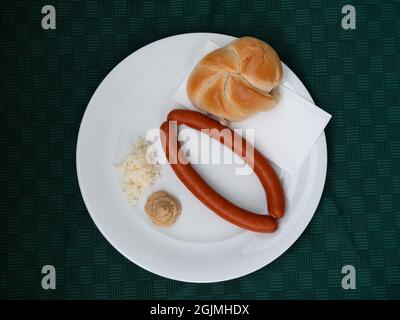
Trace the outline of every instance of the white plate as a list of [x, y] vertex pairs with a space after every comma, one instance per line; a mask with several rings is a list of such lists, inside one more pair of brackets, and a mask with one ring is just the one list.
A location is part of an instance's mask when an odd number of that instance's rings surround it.
[[[178, 179], [168, 165], [163, 165], [161, 179], [146, 193], [137, 206], [129, 206], [121, 189], [120, 178], [113, 165], [120, 162], [123, 157], [131, 151], [131, 143], [139, 136], [144, 136], [149, 128], [158, 128], [173, 107], [172, 96], [183, 77], [195, 50], [209, 39], [222, 46], [235, 38], [226, 35], [203, 33], [194, 33], [174, 36], [154, 42], [133, 53], [115, 67], [99, 86], [89, 103], [81, 123], [77, 145], [77, 170], [80, 187], [84, 201], [93, 220], [106, 239], [123, 255], [146, 270], [168, 278], [191, 282], [214, 282], [237, 278], [262, 268], [285, 252], [302, 233], [310, 221], [318, 205], [324, 186], [327, 164], [326, 140], [323, 133], [297, 175], [290, 176], [280, 172], [286, 194], [288, 206], [286, 215], [280, 222], [279, 230], [272, 234], [262, 234], [245, 231], [226, 222], [210, 211], [191, 194]], [[234, 176], [234, 165], [196, 165], [196, 169], [214, 188], [236, 204], [257, 212], [265, 211], [266, 204], [261, 186], [255, 175], [245, 176]], [[151, 193], [162, 188], [178, 197], [182, 205], [182, 213], [175, 225], [168, 229], [158, 229], [151, 225], [143, 210], [144, 199]], [[304, 86], [288, 67], [284, 66], [284, 78], [301, 96], [313, 100]]]

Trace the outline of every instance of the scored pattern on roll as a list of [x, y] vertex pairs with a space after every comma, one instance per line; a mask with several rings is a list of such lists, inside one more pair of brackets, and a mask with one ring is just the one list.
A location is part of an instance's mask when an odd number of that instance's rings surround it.
[[229, 120], [236, 121], [245, 119], [260, 111], [268, 110], [275, 105], [278, 99], [278, 92], [277, 87], [282, 79], [282, 66], [279, 58], [273, 48], [263, 41], [250, 37], [243, 37], [233, 41], [226, 46], [215, 50], [205, 56], [194, 68], [188, 80], [187, 89], [188, 96], [193, 105], [213, 115]]

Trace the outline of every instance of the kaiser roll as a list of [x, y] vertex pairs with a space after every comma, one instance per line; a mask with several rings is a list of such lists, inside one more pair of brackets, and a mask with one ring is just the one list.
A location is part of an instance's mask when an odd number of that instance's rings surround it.
[[260, 40], [250, 37], [242, 37], [231, 42], [224, 47], [215, 50], [205, 56], [195, 67], [189, 77], [187, 85], [187, 93], [190, 100], [195, 106], [213, 115], [232, 121], [242, 120], [251, 116], [257, 112], [270, 109], [278, 100], [277, 89], [282, 77], [282, 67], [279, 57], [272, 47]]

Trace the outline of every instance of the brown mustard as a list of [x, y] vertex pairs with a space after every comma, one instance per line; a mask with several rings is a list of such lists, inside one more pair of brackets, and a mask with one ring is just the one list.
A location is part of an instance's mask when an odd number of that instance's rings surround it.
[[166, 192], [162, 191], [158, 191], [149, 196], [147, 200], [144, 208], [146, 213], [155, 225], [161, 227], [168, 227], [173, 225], [176, 221], [181, 211], [181, 207], [179, 201], [173, 196]]

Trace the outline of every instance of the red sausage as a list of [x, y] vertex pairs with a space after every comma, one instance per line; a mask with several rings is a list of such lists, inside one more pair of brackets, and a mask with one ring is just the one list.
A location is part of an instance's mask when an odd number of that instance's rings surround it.
[[[172, 110], [168, 116], [168, 120], [161, 125], [161, 131], [164, 132], [166, 139], [161, 139], [167, 158], [170, 163], [172, 168], [178, 177], [193, 194], [210, 209], [226, 220], [242, 228], [258, 232], [271, 232], [275, 231], [278, 225], [275, 219], [279, 219], [284, 215], [285, 207], [285, 203], [283, 191], [278, 177], [273, 169], [261, 153], [244, 139], [236, 134], [233, 130], [202, 114], [194, 111], [184, 110]], [[196, 130], [209, 129], [206, 133], [218, 141], [224, 144], [243, 158], [244, 161], [252, 167], [259, 179], [266, 193], [268, 205], [268, 210], [271, 216], [258, 214], [248, 211], [237, 206], [228, 201], [209, 186], [187, 161], [183, 162], [184, 156], [176, 136], [176, 131], [169, 132], [169, 121], [176, 121], [178, 125], [184, 124]], [[250, 150], [250, 154], [245, 153]]]
[[[208, 117], [201, 113], [193, 111], [180, 109], [175, 109], [170, 112], [167, 117], [167, 121], [176, 121], [178, 125], [184, 124], [196, 130], [210, 129], [204, 132], [209, 134], [213, 138], [223, 143], [242, 158], [254, 171], [258, 177], [265, 191], [268, 204], [268, 210], [271, 216], [279, 220], [285, 214], [285, 199], [282, 187], [279, 179], [275, 171], [263, 155], [247, 141], [228, 127], [221, 124], [217, 121]], [[246, 156], [246, 146], [249, 151], [251, 150], [250, 154]]]

